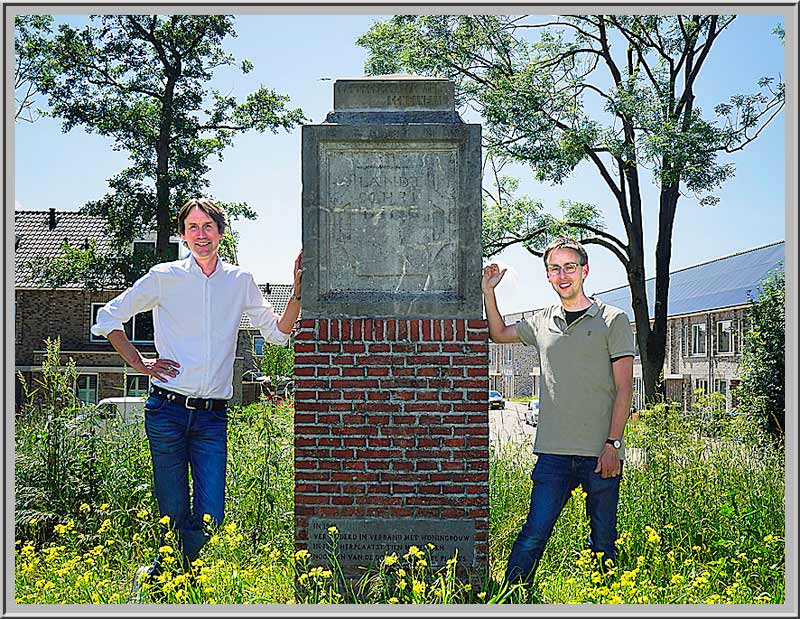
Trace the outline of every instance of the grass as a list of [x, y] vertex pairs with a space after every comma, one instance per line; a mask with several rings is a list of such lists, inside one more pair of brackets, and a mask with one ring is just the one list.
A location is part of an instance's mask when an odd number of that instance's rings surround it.
[[[625, 467], [618, 521], [619, 564], [603, 571], [586, 546], [588, 526], [580, 488], [564, 510], [546, 550], [532, 588], [505, 590], [498, 586], [510, 548], [526, 516], [531, 488], [530, 472], [536, 459], [529, 441], [492, 444], [490, 459], [490, 579], [475, 586], [458, 581], [455, 560], [436, 572], [429, 566], [427, 545], [390, 556], [356, 583], [341, 579], [335, 559], [330, 567], [309, 564], [307, 553], [293, 551], [293, 410], [289, 401], [274, 406], [265, 402], [233, 410], [229, 431], [228, 500], [226, 522], [217, 529], [190, 572], [182, 572], [175, 559], [158, 582], [143, 583], [149, 602], [218, 604], [423, 603], [578, 603], [675, 604], [782, 603], [785, 597], [784, 500], [784, 461], [781, 449], [770, 444], [745, 417], [727, 418], [710, 399], [705, 399], [691, 412], [660, 404], [629, 423], [625, 440], [647, 454], [644, 465]], [[124, 427], [101, 436], [75, 423], [74, 409], [32, 409], [16, 420], [16, 494], [15, 599], [18, 604], [125, 604], [135, 568], [151, 561], [158, 542], [159, 519], [152, 494], [146, 441]], [[337, 531], [330, 530], [331, 544], [335, 547]], [[175, 556], [168, 539], [165, 554]]]

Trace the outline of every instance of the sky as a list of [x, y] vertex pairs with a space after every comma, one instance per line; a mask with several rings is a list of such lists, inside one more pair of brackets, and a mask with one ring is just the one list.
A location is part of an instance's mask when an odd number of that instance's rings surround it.
[[[282, 15], [238, 15], [235, 23], [238, 36], [227, 40], [226, 49], [238, 58], [252, 61], [255, 69], [246, 75], [231, 69], [218, 71], [213, 86], [242, 98], [262, 85], [292, 97], [288, 107], [301, 107], [312, 123], [322, 122], [333, 104], [333, 80], [362, 76], [366, 51], [354, 43], [381, 15], [286, 14]], [[211, 161], [210, 193], [221, 200], [245, 202], [258, 213], [258, 220], [232, 222], [239, 235], [239, 263], [253, 272], [258, 283], [290, 283], [292, 264], [302, 245], [300, 127], [288, 132], [238, 135], [221, 162]], [[725, 160], [736, 164], [736, 174], [716, 194], [721, 200], [717, 207], [701, 207], [693, 196], [681, 198], [673, 236], [672, 271], [785, 238], [786, 132], [784, 112], [762, 134], [756, 142]], [[127, 165], [125, 153], [113, 150], [111, 140], [76, 129], [63, 134], [59, 119], [43, 118], [32, 124], [21, 122], [14, 127], [15, 208], [75, 210], [107, 193], [107, 180]], [[697, 90], [698, 104], [709, 111], [735, 94], [755, 91], [759, 77], [784, 75], [785, 49], [771, 32], [783, 19], [778, 15], [741, 15], [719, 40], [700, 77]], [[530, 169], [522, 166], [506, 169], [521, 179], [519, 192], [540, 200], [555, 214], [560, 199], [595, 203], [604, 214], [608, 231], [624, 238], [619, 214], [608, 190], [592, 166], [582, 163], [562, 185], [537, 184]], [[513, 246], [492, 259], [509, 270], [496, 292], [501, 313], [521, 312], [556, 302], [555, 294], [547, 283], [541, 259]], [[592, 294], [627, 284], [624, 269], [617, 259], [600, 246], [589, 245], [590, 270], [585, 292]], [[645, 240], [647, 277], [653, 277], [657, 222], [657, 194], [652, 186], [645, 187]], [[80, 25], [84, 18], [71, 16], [69, 22]], [[467, 122], [481, 122], [477, 117], [465, 115]]]

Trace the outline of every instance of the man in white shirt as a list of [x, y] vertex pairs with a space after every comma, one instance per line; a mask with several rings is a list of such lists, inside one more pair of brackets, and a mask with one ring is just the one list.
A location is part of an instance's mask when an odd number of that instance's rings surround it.
[[[218, 525], [223, 521], [227, 449], [227, 401], [233, 394], [232, 380], [237, 334], [243, 311], [268, 342], [285, 344], [300, 312], [301, 254], [294, 263], [294, 292], [282, 316], [278, 317], [263, 296], [250, 272], [222, 261], [217, 253], [226, 225], [225, 213], [208, 199], [193, 199], [184, 204], [177, 216], [181, 235], [192, 255], [185, 259], [156, 265], [128, 289], [99, 310], [92, 333], [107, 337], [112, 346], [135, 371], [151, 376], [151, 390], [145, 406], [145, 424], [153, 467], [154, 491], [162, 518], [169, 515], [169, 526], [177, 535], [185, 569], [190, 566], [207, 540], [207, 525]], [[122, 325], [134, 315], [152, 309], [157, 359], [144, 358], [128, 339]], [[141, 574], [157, 575], [163, 569], [163, 558], [160, 554], [152, 566], [138, 569], [133, 588], [137, 591]], [[190, 466], [193, 484], [191, 505], [188, 476]]]

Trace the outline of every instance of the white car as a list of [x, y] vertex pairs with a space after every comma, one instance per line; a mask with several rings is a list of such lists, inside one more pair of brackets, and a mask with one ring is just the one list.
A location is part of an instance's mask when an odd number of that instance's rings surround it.
[[538, 426], [539, 414], [539, 399], [535, 400], [530, 400], [528, 403], [527, 411], [525, 419], [526, 423], [532, 426]]
[[490, 389], [488, 397], [489, 406], [490, 410], [494, 408], [503, 409], [505, 408], [505, 401], [501, 393]]
[[144, 405], [146, 401], [146, 396], [129, 396], [125, 397], [111, 397], [100, 400], [95, 407], [91, 407], [90, 411], [79, 417], [96, 427], [98, 433], [102, 435], [108, 434], [114, 428], [118, 429], [124, 427], [137, 432], [141, 438], [145, 436], [144, 421]]

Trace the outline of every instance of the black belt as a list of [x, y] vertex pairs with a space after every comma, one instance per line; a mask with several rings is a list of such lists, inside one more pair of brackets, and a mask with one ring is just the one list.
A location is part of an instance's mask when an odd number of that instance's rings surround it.
[[151, 386], [150, 394], [158, 396], [179, 404], [190, 410], [198, 409], [207, 410], [225, 410], [227, 405], [227, 400], [221, 399], [209, 399], [187, 396], [155, 386]]

